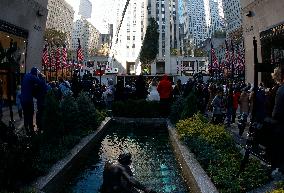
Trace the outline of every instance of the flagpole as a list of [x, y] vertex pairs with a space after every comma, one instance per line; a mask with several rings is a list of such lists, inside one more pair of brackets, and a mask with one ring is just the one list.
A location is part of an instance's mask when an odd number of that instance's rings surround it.
[[[62, 60], [63, 60], [63, 57], [61, 61], [60, 59], [61, 63], [61, 66], [62, 70], [61, 75], [63, 79], [64, 79], [63, 75], [64, 76], [63, 68], [64, 68]], [[62, 49], [62, 53], [63, 55], [63, 51]], [[64, 46], [63, 49], [65, 49]], [[64, 55], [64, 57], [65, 57], [65, 56]], [[65, 60], [65, 59], [64, 58], [64, 60]]]
[[[51, 61], [51, 57], [50, 52], [48, 52], [49, 54], [49, 81], [51, 81], [51, 65], [52, 67]], [[50, 51], [52, 51], [52, 45], [51, 43], [51, 47]]]
[[232, 79], [233, 83], [234, 81], [234, 61], [235, 59], [234, 50], [233, 40], [231, 40], [232, 52], [232, 56], [234, 56], [234, 57], [233, 57], [231, 62], [232, 62], [231, 67], [232, 73], [231, 71]]
[[[46, 66], [47, 66], [45, 62], [46, 61], [43, 61], [44, 73], [44, 74], [47, 78], [46, 73]], [[45, 45], [46, 53], [47, 51], [47, 46]]]

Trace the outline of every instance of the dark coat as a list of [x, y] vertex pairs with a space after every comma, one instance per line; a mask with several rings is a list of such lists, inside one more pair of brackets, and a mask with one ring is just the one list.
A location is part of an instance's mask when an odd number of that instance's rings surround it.
[[23, 103], [32, 103], [33, 101], [33, 97], [35, 96], [39, 86], [41, 83], [38, 77], [37, 76], [30, 73], [26, 73], [28, 74], [25, 74], [22, 81], [21, 90], [21, 96], [22, 94], [21, 101]]

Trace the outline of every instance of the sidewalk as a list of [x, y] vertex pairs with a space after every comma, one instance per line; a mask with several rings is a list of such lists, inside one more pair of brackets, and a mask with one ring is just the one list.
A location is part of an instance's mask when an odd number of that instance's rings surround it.
[[[229, 131], [233, 138], [237, 145], [238, 144], [242, 149], [242, 153], [246, 152], [245, 151], [244, 147], [245, 147], [248, 136], [248, 131], [249, 123], [247, 123], [246, 127], [242, 136], [239, 135], [239, 131], [237, 123], [238, 123], [238, 119], [236, 117], [236, 123], [231, 124], [230, 127], [225, 128]], [[260, 193], [269, 192], [276, 188], [276, 183], [283, 181], [284, 181], [284, 175], [280, 173], [276, 173], [278, 174], [271, 176], [273, 180], [269, 183], [261, 187], [251, 191], [248, 193]], [[259, 158], [251, 154], [250, 156], [255, 157], [256, 159], [260, 159]], [[263, 164], [268, 164], [266, 163], [265, 163], [261, 160], [260, 160]], [[269, 164], [268, 167], [270, 167]]]
[[[15, 132], [17, 135], [21, 133], [23, 130], [24, 123], [24, 119], [22, 118], [21, 120], [19, 117], [18, 111], [16, 106], [14, 104], [13, 109], [13, 117], [15, 121], [15, 130], [16, 128]], [[3, 114], [2, 121], [7, 125], [9, 125], [10, 117], [10, 112], [9, 107], [4, 107], [2, 108]]]

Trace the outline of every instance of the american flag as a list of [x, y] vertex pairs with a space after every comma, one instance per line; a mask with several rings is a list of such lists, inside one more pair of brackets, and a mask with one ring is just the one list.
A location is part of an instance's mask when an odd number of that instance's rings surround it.
[[82, 48], [80, 43], [80, 39], [78, 37], [78, 42], [77, 55], [77, 59], [78, 63], [85, 61], [84, 60], [84, 58]]
[[46, 44], [43, 50], [42, 60], [43, 62], [44, 67], [46, 67], [49, 61], [49, 58], [47, 46]]
[[232, 53], [231, 51], [232, 56], [231, 54], [231, 61], [230, 62], [231, 66], [230, 64], [231, 68], [230, 67], [232, 75], [233, 77], [235, 72], [236, 66], [237, 57], [236, 59], [235, 57], [235, 53], [234, 48], [233, 41], [231, 41], [231, 45]]
[[60, 50], [61, 52], [60, 47], [58, 44], [56, 51], [56, 69], [59, 65], [60, 67], [60, 58], [61, 60], [60, 56], [61, 56]]
[[219, 64], [218, 66], [218, 60], [215, 53], [215, 50], [214, 50], [212, 42], [211, 43], [211, 52], [212, 62], [211, 60], [212, 64], [209, 66], [210, 67], [208, 68], [213, 70], [214, 69], [218, 69]]
[[222, 71], [224, 70], [225, 66], [225, 61], [223, 59], [219, 65], [219, 70]]
[[225, 52], [225, 64], [226, 68], [230, 69], [230, 64], [229, 66], [230, 60], [230, 54], [227, 41], [225, 40], [226, 49]]
[[50, 52], [51, 62], [50, 67], [55, 66], [55, 54], [53, 46], [52, 48], [52, 43], [51, 45], [51, 54]]
[[67, 49], [65, 44], [63, 45], [62, 54], [62, 67], [67, 67]]
[[243, 72], [245, 69], [245, 52], [244, 48], [240, 48], [239, 51], [238, 63], [239, 63], [238, 67], [239, 71]]

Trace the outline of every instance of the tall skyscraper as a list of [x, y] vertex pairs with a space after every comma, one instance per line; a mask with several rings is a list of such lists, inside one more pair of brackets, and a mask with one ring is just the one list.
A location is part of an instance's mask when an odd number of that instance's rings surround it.
[[83, 18], [87, 19], [91, 18], [92, 12], [92, 3], [88, 0], [80, 0], [79, 11], [79, 13], [77, 13], [83, 17]]
[[[148, 18], [153, 17], [157, 21], [159, 34], [159, 50], [156, 61], [151, 64], [151, 74], [155, 74], [172, 73], [176, 72], [176, 66], [171, 65], [171, 54], [178, 53], [180, 48], [178, 12], [178, 0], [155, 0], [153, 1], [147, 0], [130, 1], [127, 7], [126, 0], [117, 0], [115, 5], [116, 9], [116, 19], [114, 26], [114, 37], [112, 47], [112, 55], [120, 69], [118, 70], [123, 73], [131, 73], [140, 74], [140, 66], [139, 55], [148, 24]], [[121, 21], [124, 10], [126, 11], [124, 17], [122, 24]]]
[[[222, 4], [220, 0], [185, 0], [182, 6], [184, 12], [180, 14], [183, 19], [179, 19], [183, 22], [189, 22], [189, 25], [185, 24], [183, 26], [189, 27], [183, 30], [187, 33], [188, 29], [188, 36], [193, 39], [193, 44], [196, 46], [207, 39], [213, 35], [215, 31], [224, 31], [224, 20]], [[187, 15], [188, 19], [184, 19]]]
[[48, 29], [55, 29], [62, 32], [66, 32], [67, 36], [67, 43], [70, 47], [71, 41], [71, 35], [73, 23], [74, 14], [75, 12], [71, 6], [63, 0], [48, 0], [48, 7], [47, 5], [48, 10], [48, 14], [47, 18], [46, 27]]
[[224, 13], [226, 24], [226, 32], [229, 34], [241, 28], [242, 24], [241, 19], [241, 9], [240, 0], [223, 0]]
[[176, 71], [175, 65], [171, 65], [171, 55], [174, 55], [174, 52], [179, 52], [180, 45], [179, 30], [178, 0], [156, 0], [152, 1], [148, 1], [148, 18], [151, 17], [155, 18], [159, 26], [159, 30], [158, 30], [160, 34], [159, 39], [159, 51], [156, 63], [152, 65], [151, 73], [154, 74], [172, 73]]
[[136, 74], [140, 74], [139, 61], [139, 54], [142, 44], [146, 29], [146, 15], [145, 15], [147, 8], [146, 0], [129, 1], [129, 4], [126, 4], [127, 0], [116, 0], [114, 3], [115, 10], [114, 8], [113, 12], [115, 15], [115, 20], [113, 24], [113, 39], [111, 48], [110, 59], [110, 63], [111, 67], [119, 68], [119, 73]]
[[92, 55], [94, 55], [96, 50], [99, 46], [100, 38], [100, 34], [98, 30], [89, 22], [85, 19], [81, 18], [82, 19], [79, 19], [74, 22], [72, 36], [72, 50], [76, 50], [78, 46], [78, 38], [80, 39], [83, 52], [85, 59], [86, 60], [90, 60]]

